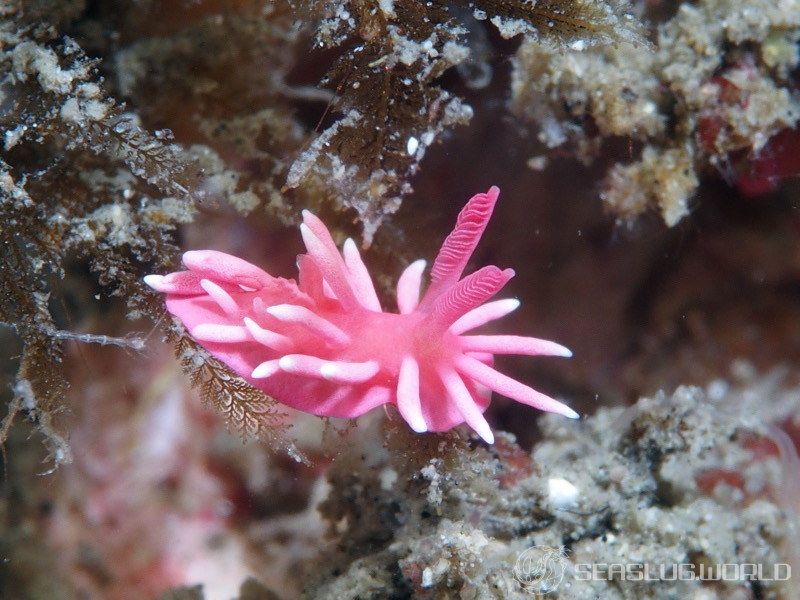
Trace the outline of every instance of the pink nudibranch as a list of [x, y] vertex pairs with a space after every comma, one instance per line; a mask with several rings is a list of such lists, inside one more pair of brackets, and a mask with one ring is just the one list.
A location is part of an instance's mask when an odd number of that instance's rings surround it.
[[488, 223], [500, 191], [495, 187], [473, 197], [462, 210], [452, 233], [447, 237], [431, 269], [431, 283], [420, 299], [425, 260], [418, 260], [407, 267], [397, 282], [398, 313], [384, 312], [367, 269], [353, 240], [347, 239], [340, 254], [325, 224], [307, 210], [299, 227], [308, 253], [298, 256], [299, 282], [275, 277], [239, 258], [213, 250], [189, 251], [182, 256], [186, 271], [144, 277], [146, 284], [166, 295], [166, 309], [181, 321], [195, 340], [246, 380], [283, 404], [314, 415], [355, 418], [382, 404], [392, 403], [415, 432], [444, 431], [465, 422], [489, 444], [495, 439], [484, 415], [493, 391], [533, 407], [577, 419], [578, 414], [565, 405], [493, 369], [494, 354], [571, 356], [569, 349], [547, 340], [511, 335], [463, 335], [469, 331], [509, 314], [520, 305], [517, 299], [490, 300], [515, 273], [489, 265], [463, 278], [462, 273]]

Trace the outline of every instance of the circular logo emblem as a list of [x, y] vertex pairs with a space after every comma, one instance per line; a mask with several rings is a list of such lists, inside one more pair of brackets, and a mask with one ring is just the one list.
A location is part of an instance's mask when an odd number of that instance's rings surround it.
[[514, 577], [524, 589], [536, 594], [547, 594], [556, 590], [564, 577], [566, 562], [566, 556], [563, 550], [546, 546], [533, 546], [520, 553], [514, 567]]

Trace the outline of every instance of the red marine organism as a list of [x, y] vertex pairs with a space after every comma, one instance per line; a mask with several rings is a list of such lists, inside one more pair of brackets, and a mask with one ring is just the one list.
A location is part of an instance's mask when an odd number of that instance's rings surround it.
[[384, 311], [356, 244], [348, 238], [340, 254], [325, 224], [306, 210], [300, 228], [308, 252], [298, 257], [299, 282], [274, 277], [242, 259], [213, 250], [187, 251], [182, 260], [189, 270], [145, 277], [146, 284], [167, 295], [166, 308], [182, 322], [195, 340], [253, 385], [284, 404], [315, 415], [355, 418], [380, 405], [393, 404], [415, 432], [444, 431], [465, 422], [489, 444], [495, 439], [483, 413], [490, 403], [492, 391], [539, 409], [577, 419], [578, 415], [571, 408], [493, 369], [494, 354], [572, 356], [569, 350], [555, 342], [513, 335], [464, 335], [469, 331], [508, 314], [519, 306], [518, 299], [491, 300], [515, 273], [490, 265], [462, 278], [462, 273], [487, 225], [500, 192], [494, 186], [488, 192], [475, 195], [462, 210], [452, 233], [447, 237], [431, 269], [430, 284], [422, 297], [420, 293], [426, 261], [420, 259], [407, 267], [397, 283], [397, 313]]

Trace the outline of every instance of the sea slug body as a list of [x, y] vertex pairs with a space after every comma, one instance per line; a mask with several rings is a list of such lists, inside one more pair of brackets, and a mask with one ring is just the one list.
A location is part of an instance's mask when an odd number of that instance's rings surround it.
[[367, 269], [353, 240], [347, 239], [340, 254], [326, 226], [314, 215], [305, 210], [300, 230], [308, 253], [298, 256], [298, 282], [274, 277], [242, 259], [213, 250], [187, 251], [182, 258], [187, 270], [164, 275], [147, 275], [145, 283], [166, 295], [166, 309], [181, 321], [195, 340], [246, 380], [283, 404], [315, 415], [354, 418], [386, 403], [392, 403], [415, 432], [444, 431], [465, 422], [489, 444], [495, 439], [484, 415], [493, 391], [539, 409], [577, 419], [578, 414], [565, 405], [492, 368], [495, 354], [571, 356], [571, 351], [552, 341], [512, 335], [465, 335], [470, 331], [508, 314], [520, 305], [516, 299], [491, 300], [515, 273], [490, 265], [462, 278], [463, 270], [483, 234], [500, 192], [496, 187], [475, 196], [464, 207], [432, 266], [430, 284], [422, 296], [421, 289], [426, 262], [420, 259], [407, 267], [396, 284], [398, 313], [384, 312]]

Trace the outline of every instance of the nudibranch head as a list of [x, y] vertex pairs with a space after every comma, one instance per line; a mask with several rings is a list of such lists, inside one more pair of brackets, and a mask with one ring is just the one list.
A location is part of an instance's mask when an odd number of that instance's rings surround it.
[[493, 369], [494, 354], [572, 356], [567, 348], [547, 340], [511, 335], [464, 335], [470, 331], [508, 314], [520, 305], [516, 299], [491, 300], [515, 273], [490, 265], [462, 278], [462, 274], [487, 225], [500, 192], [493, 186], [488, 192], [475, 195], [462, 210], [452, 233], [447, 237], [431, 269], [430, 285], [421, 296], [425, 260], [419, 260], [407, 266], [397, 283], [397, 312], [384, 312], [367, 269], [353, 240], [347, 239], [340, 254], [326, 226], [314, 215], [305, 210], [300, 230], [308, 253], [298, 256], [298, 282], [274, 277], [242, 259], [212, 250], [186, 252], [182, 259], [188, 270], [144, 278], [147, 284], [166, 295], [166, 309], [181, 321], [195, 340], [246, 380], [283, 404], [315, 415], [355, 418], [380, 405], [392, 403], [415, 432], [444, 431], [464, 422], [490, 444], [495, 438], [483, 414], [490, 402], [492, 391], [539, 409], [577, 418], [578, 414], [565, 405]]

